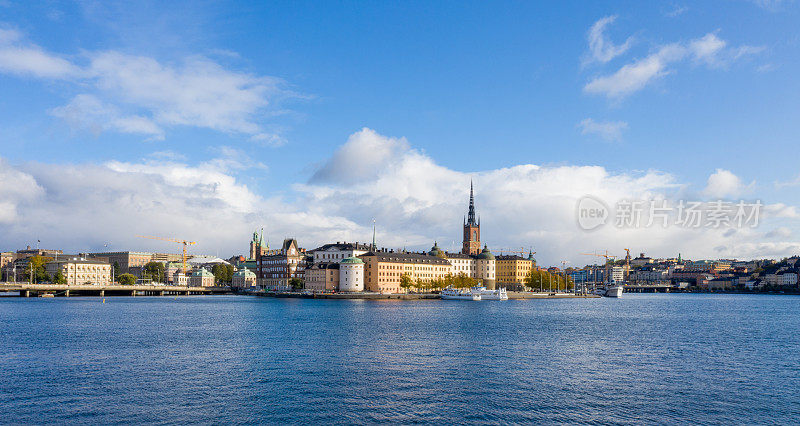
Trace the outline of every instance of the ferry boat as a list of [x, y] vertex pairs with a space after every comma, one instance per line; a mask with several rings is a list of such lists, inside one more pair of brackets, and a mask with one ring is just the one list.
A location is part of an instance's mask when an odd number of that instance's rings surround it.
[[450, 287], [441, 290], [441, 298], [447, 300], [467, 300], [478, 301], [482, 300], [482, 294], [473, 290], [475, 289], [457, 289]]
[[472, 291], [481, 295], [481, 300], [508, 300], [508, 296], [505, 288], [498, 289], [494, 290], [489, 290], [482, 286], [477, 286], [472, 288]]
[[611, 297], [618, 298], [622, 296], [624, 289], [623, 285], [612, 282], [608, 286], [595, 289], [592, 293], [605, 297]]
[[605, 290], [605, 294], [602, 295], [606, 297], [611, 297], [618, 298], [622, 296], [623, 292], [623, 286], [619, 285], [612, 285]]

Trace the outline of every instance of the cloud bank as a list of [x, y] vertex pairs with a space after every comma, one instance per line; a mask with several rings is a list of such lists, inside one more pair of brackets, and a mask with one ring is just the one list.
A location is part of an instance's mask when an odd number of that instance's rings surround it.
[[[761, 227], [728, 232], [724, 229], [645, 228], [624, 230], [611, 226], [584, 233], [576, 224], [575, 207], [578, 199], [590, 194], [610, 204], [623, 199], [669, 199], [686, 194], [676, 177], [659, 171], [615, 173], [598, 166], [520, 164], [506, 168], [469, 172], [448, 169], [412, 146], [404, 139], [384, 136], [369, 128], [354, 133], [308, 180], [285, 189], [286, 197], [263, 197], [243, 183], [236, 174], [263, 165], [244, 162], [235, 152], [228, 152], [224, 159], [191, 165], [161, 154], [146, 161], [67, 165], [29, 163], [14, 165], [0, 160], [0, 230], [8, 249], [23, 247], [39, 238], [46, 247], [62, 247], [69, 251], [102, 250], [105, 243], [115, 250], [176, 251], [170, 244], [138, 239], [134, 235], [147, 234], [185, 238], [200, 242], [193, 251], [226, 256], [245, 253], [252, 230], [262, 227], [274, 246], [285, 237], [297, 237], [302, 246], [311, 248], [329, 241], [370, 241], [373, 217], [377, 223], [379, 244], [395, 248], [428, 249], [435, 239], [444, 249], [459, 249], [462, 219], [466, 211], [470, 178], [475, 182], [477, 212], [481, 215], [483, 240], [493, 249], [533, 247], [541, 264], [554, 265], [568, 259], [571, 265], [581, 265], [594, 261], [578, 253], [607, 249], [619, 255], [624, 247], [658, 256], [682, 255], [688, 258], [786, 256], [800, 252], [800, 244], [788, 239], [798, 214], [793, 206], [767, 205]], [[716, 171], [708, 187], [730, 193], [732, 179], [723, 171]], [[768, 242], [762, 237], [773, 229]]]

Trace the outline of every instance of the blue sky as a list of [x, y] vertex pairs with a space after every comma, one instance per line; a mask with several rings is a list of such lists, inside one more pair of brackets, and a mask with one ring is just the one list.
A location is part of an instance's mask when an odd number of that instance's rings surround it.
[[[733, 175], [733, 188], [720, 194], [794, 206], [798, 202], [796, 161], [793, 151], [800, 133], [800, 81], [796, 78], [800, 61], [800, 5], [793, 1], [659, 2], [254, 2], [122, 3], [100, 2], [28, 2], [0, 1], [0, 155], [7, 169], [30, 175], [46, 195], [54, 192], [37, 173], [44, 168], [110, 168], [120, 172], [175, 177], [175, 170], [213, 170], [257, 203], [244, 209], [247, 228], [272, 224], [276, 237], [306, 232], [269, 216], [276, 210], [326, 215], [323, 211], [308, 212], [309, 193], [337, 187], [335, 176], [329, 183], [308, 181], [362, 128], [370, 129], [404, 155], [409, 151], [450, 172], [477, 177], [528, 163], [550, 169], [599, 166], [608, 174], [636, 178], [652, 173], [670, 175], [669, 183], [692, 193], [709, 192], [709, 177], [721, 169]], [[545, 245], [560, 232], [528, 224], [491, 242], [497, 245]], [[449, 235], [438, 218], [394, 243], [422, 247], [432, 238], [458, 238], [458, 230]], [[366, 220], [337, 204], [335, 216], [349, 229], [342, 237], [363, 233]], [[64, 235], [52, 243], [96, 247], [105, 236]], [[387, 224], [387, 232], [399, 233], [421, 212], [404, 207], [407, 214]], [[785, 244], [764, 256], [790, 252], [795, 223], [779, 223]], [[26, 240], [18, 223], [8, 220], [16, 245]], [[310, 245], [325, 237], [323, 229], [307, 235]], [[113, 238], [128, 245], [145, 244], [121, 235]], [[25, 216], [22, 202], [14, 205], [13, 217]], [[417, 198], [399, 205], [432, 203]], [[225, 242], [222, 250], [237, 250], [234, 242]], [[35, 235], [51, 228], [24, 228]], [[512, 237], [521, 231], [529, 237], [523, 242]], [[258, 204], [279, 199], [281, 207]], [[423, 171], [412, 179], [432, 178]], [[43, 203], [28, 199], [28, 207]], [[154, 216], [138, 224], [155, 223]], [[367, 177], [380, 182], [380, 173]]]

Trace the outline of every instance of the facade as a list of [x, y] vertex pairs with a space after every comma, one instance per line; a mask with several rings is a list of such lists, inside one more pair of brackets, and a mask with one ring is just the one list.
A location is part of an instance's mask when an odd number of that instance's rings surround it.
[[496, 280], [498, 284], [510, 286], [524, 285], [524, 281], [534, 266], [531, 259], [516, 255], [502, 256], [496, 256], [495, 266], [496, 268]]
[[110, 285], [112, 278], [112, 269], [111, 265], [105, 262], [72, 258], [68, 259], [48, 262], [45, 266], [45, 270], [49, 275], [55, 276], [59, 270], [64, 278], [65, 277], [68, 285], [83, 285], [87, 284], [96, 285]]
[[614, 266], [610, 268], [610, 276], [612, 280], [616, 282], [620, 282], [624, 281], [625, 277], [625, 268], [620, 266]]
[[232, 287], [240, 289], [253, 288], [257, 287], [257, 281], [255, 273], [245, 268], [243, 268], [234, 272], [231, 283]]
[[336, 291], [339, 286], [339, 269], [340, 265], [339, 262], [316, 262], [310, 267], [306, 268], [304, 275], [304, 289], [315, 292]]
[[400, 293], [404, 291], [400, 286], [400, 279], [403, 274], [408, 274], [412, 280], [425, 282], [437, 279], [442, 279], [451, 272], [451, 265], [447, 260], [440, 257], [417, 253], [402, 253], [384, 250], [375, 252], [369, 252], [360, 256], [364, 263], [364, 277], [365, 289], [370, 292], [389, 293]]
[[[182, 262], [182, 254], [151, 253], [147, 252], [138, 252], [124, 251], [122, 252], [109, 252], [87, 253], [87, 257], [91, 259], [104, 260], [112, 265], [116, 265], [119, 269], [119, 273], [133, 273], [130, 268], [142, 267], [152, 261], [167, 263], [170, 262]], [[187, 255], [187, 260], [193, 256]]]
[[11, 271], [9, 267], [15, 259], [14, 253], [10, 252], [2, 252], [0, 255], [0, 281], [9, 281], [13, 279]]
[[371, 246], [363, 243], [359, 243], [335, 242], [337, 243], [326, 244], [309, 252], [313, 255], [313, 263], [324, 262], [337, 262], [350, 257], [356, 257], [371, 251]]
[[462, 254], [469, 255], [478, 255], [481, 249], [480, 234], [480, 220], [476, 217], [474, 205], [473, 187], [471, 182], [470, 187], [470, 197], [468, 214], [464, 221], [463, 229]]
[[284, 240], [282, 247], [277, 253], [264, 255], [263, 253], [257, 262], [257, 273], [258, 285], [264, 289], [272, 291], [287, 291], [291, 290], [291, 280], [295, 278], [303, 280], [306, 266], [309, 262], [306, 258], [305, 250], [298, 247], [297, 240], [290, 238]]
[[201, 268], [191, 273], [189, 280], [190, 286], [195, 287], [212, 287], [215, 283], [215, 279], [214, 275], [204, 268]]
[[339, 261], [339, 291], [348, 292], [357, 292], [364, 291], [364, 261], [363, 261], [357, 257], [349, 257]]
[[181, 286], [189, 286], [190, 280], [189, 281], [190, 276], [185, 274], [180, 270], [174, 272], [172, 276], [171, 281], [172, 285]]

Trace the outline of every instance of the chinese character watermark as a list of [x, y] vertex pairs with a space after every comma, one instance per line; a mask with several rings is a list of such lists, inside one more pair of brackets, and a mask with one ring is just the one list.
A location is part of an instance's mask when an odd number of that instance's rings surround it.
[[636, 200], [626, 199], [618, 201], [612, 210], [600, 199], [586, 195], [578, 200], [576, 214], [578, 225], [585, 230], [593, 230], [612, 222], [616, 228], [640, 228], [677, 226], [684, 228], [754, 228], [758, 226], [762, 205], [761, 201], [749, 202], [742, 201], [734, 202], [719, 200], [705, 202], [680, 200], [673, 202], [666, 200]]

